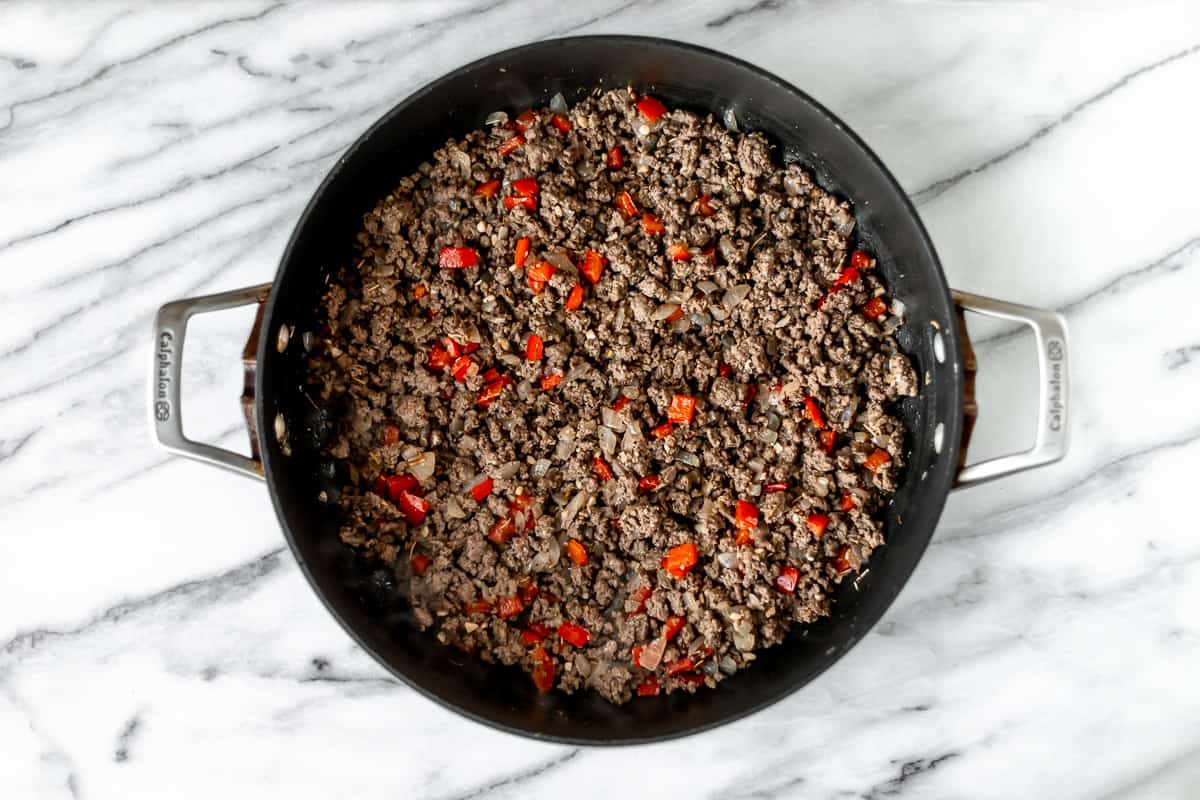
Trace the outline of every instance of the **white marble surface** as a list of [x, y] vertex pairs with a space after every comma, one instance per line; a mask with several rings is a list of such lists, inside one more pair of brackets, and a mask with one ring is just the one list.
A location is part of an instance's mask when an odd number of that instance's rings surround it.
[[[0, 6], [0, 798], [382, 797], [999, 798], [1195, 798], [1200, 791], [1200, 525], [1191, 506], [1200, 456], [1200, 104], [1200, 6], [1194, 3], [907, 2], [791, 3], [769, 0], [480, 2], [314, 5], [243, 3], [19, 3]], [[268, 280], [299, 210], [337, 154], [374, 119], [417, 86], [488, 51], [535, 38], [586, 32], [645, 32], [707, 44], [749, 59], [812, 92], [867, 139], [918, 201], [954, 287], [1063, 310], [1072, 325], [1074, 365], [1073, 451], [1062, 464], [953, 495], [929, 552], [895, 605], [863, 644], [803, 692], [746, 721], [671, 744], [612, 751], [540, 745], [475, 726], [394, 683], [327, 618], [286, 552], [262, 485], [160, 454], [149, 445], [144, 401], [151, 313], [164, 300]], [[189, 433], [244, 448], [236, 400], [246, 313], [228, 312], [194, 324], [186, 375]], [[980, 346], [982, 416], [976, 453], [994, 452], [1031, 434], [1032, 348], [1027, 339], [999, 338]]]

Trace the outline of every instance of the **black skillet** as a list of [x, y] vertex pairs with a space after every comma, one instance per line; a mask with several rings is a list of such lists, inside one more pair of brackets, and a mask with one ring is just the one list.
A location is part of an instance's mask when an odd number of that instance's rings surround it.
[[[356, 141], [325, 178], [297, 223], [272, 284], [165, 304], [156, 318], [151, 414], [158, 443], [173, 452], [265, 479], [285, 536], [311, 586], [346, 631], [394, 675], [435, 701], [487, 725], [544, 740], [590, 744], [624, 744], [665, 739], [699, 732], [757, 711], [806, 685], [845, 654], [885, 612], [913, 571], [930, 540], [950, 489], [1058, 460], [1066, 451], [1067, 364], [1065, 323], [1051, 312], [950, 292], [930, 239], [901, 187], [862, 141], [826, 109], [791, 85], [745, 62], [707, 49], [660, 39], [620, 36], [593, 36], [538, 42], [482, 58], [424, 87], [398, 104]], [[898, 408], [910, 430], [908, 464], [886, 516], [887, 545], [877, 550], [858, 579], [842, 581], [831, 618], [793, 630], [784, 644], [761, 652], [754, 665], [710, 690], [645, 698], [615, 707], [592, 693], [538, 695], [526, 674], [464, 656], [414, 629], [385, 572], [364, 566], [337, 540], [335, 506], [318, 501], [319, 493], [336, 491], [337, 481], [317, 450], [329, 423], [300, 392], [305, 382], [301, 332], [313, 329], [312, 319], [327, 269], [346, 262], [362, 214], [445, 140], [480, 126], [489, 112], [543, 105], [558, 91], [571, 103], [598, 87], [628, 87], [660, 97], [667, 105], [721, 115], [733, 108], [742, 129], [766, 132], [785, 161], [798, 161], [814, 172], [823, 187], [853, 202], [859, 246], [875, 254], [892, 295], [908, 309], [898, 337], [924, 379], [919, 395]], [[974, 365], [961, 323], [962, 308], [1031, 325], [1036, 336], [1041, 379], [1036, 442], [1031, 450], [964, 467], [965, 437], [975, 413], [971, 387]], [[179, 413], [179, 376], [186, 321], [191, 314], [256, 302], [264, 305], [247, 350], [247, 391], [243, 399], [254, 455], [249, 458], [184, 438]]]

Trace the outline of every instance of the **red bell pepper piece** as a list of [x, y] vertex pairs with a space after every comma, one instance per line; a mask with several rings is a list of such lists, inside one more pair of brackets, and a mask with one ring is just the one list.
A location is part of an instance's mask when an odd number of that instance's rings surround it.
[[443, 269], [458, 269], [474, 267], [478, 262], [478, 254], [475, 248], [469, 247], [445, 247], [440, 250], [439, 257], [439, 266]]
[[617, 197], [615, 203], [619, 211], [628, 219], [632, 219], [638, 212], [637, 206], [632, 197], [627, 191], [623, 191]]
[[856, 250], [851, 255], [850, 262], [852, 267], [862, 270], [871, 268], [873, 261], [869, 255], [865, 252], [860, 250]]
[[842, 512], [848, 512], [854, 509], [856, 505], [853, 495], [847, 492], [842, 495], [840, 508]]
[[465, 382], [467, 378], [473, 362], [470, 356], [464, 355], [455, 359], [451, 368], [451, 373], [457, 382]]
[[580, 271], [594, 284], [598, 283], [605, 267], [607, 260], [604, 256], [590, 249], [586, 249], [582, 263], [579, 266]]
[[814, 537], [818, 539], [822, 537], [829, 523], [829, 516], [823, 513], [813, 513], [806, 516], [806, 524]]
[[832, 291], [837, 291], [844, 287], [852, 284], [858, 282], [861, 278], [859, 271], [855, 266], [848, 266], [842, 270], [839, 276], [834, 282]]
[[642, 683], [637, 686], [636, 690], [637, 696], [656, 696], [660, 694], [660, 687], [656, 675], [649, 675]]
[[643, 492], [652, 492], [657, 489], [661, 482], [659, 475], [647, 475], [639, 478], [638, 485], [639, 490]]
[[787, 594], [793, 594], [799, 579], [799, 571], [795, 566], [787, 565], [781, 571], [774, 581], [774, 585], [778, 590]]
[[849, 571], [853, 568], [850, 555], [850, 549], [848, 545], [843, 545], [839, 550], [836, 555], [833, 563], [834, 567], [838, 574], [842, 574]]
[[496, 368], [492, 367], [483, 373], [482, 378], [485, 384], [499, 380], [502, 377]]
[[649, 235], [658, 235], [664, 233], [665, 226], [661, 219], [652, 213], [643, 213], [641, 219], [642, 226], [645, 233]]
[[682, 579], [694, 567], [698, 560], [698, 551], [695, 543], [688, 542], [669, 549], [666, 556], [662, 560], [661, 564], [671, 576], [677, 579]]
[[503, 545], [516, 534], [515, 524], [512, 516], [506, 516], [498, 519], [491, 527], [486, 535], [488, 540], [499, 546]]
[[491, 405], [500, 395], [505, 387], [512, 383], [512, 378], [507, 376], [503, 376], [493, 381], [486, 384], [477, 395], [476, 402], [477, 407], [485, 408]]
[[664, 640], [668, 642], [675, 637], [686, 624], [684, 618], [673, 615], [668, 617], [664, 625], [663, 636]]
[[885, 451], [881, 449], [876, 449], [865, 460], [864, 465], [867, 469], [873, 472], [878, 472], [883, 466], [891, 461], [891, 456]]
[[781, 481], [764, 484], [762, 491], [766, 494], [784, 492], [788, 490], [789, 486], [789, 483], [785, 481]]
[[697, 202], [697, 209], [700, 214], [705, 217], [711, 217], [717, 213], [716, 209], [712, 207], [709, 195], [705, 194], [700, 197]]
[[619, 146], [613, 146], [607, 153], [606, 162], [608, 169], [618, 170], [623, 168], [623, 152]]
[[729, 363], [722, 363], [718, 365], [718, 376], [725, 378], [729, 378], [733, 376], [734, 372], [734, 368]]
[[387, 476], [382, 478], [386, 485], [386, 495], [394, 502], [399, 503], [401, 492], [408, 492], [418, 495], [423, 495], [423, 491], [416, 477], [409, 474]]
[[705, 681], [705, 676], [702, 674], [693, 672], [689, 673], [685, 672], [675, 676], [676, 680], [680, 682], [695, 685], [703, 685]]
[[836, 443], [836, 433], [832, 430], [824, 430], [818, 432], [818, 437], [820, 444], [822, 450], [827, 453], [832, 453]]
[[464, 613], [469, 614], [489, 613], [492, 609], [491, 604], [479, 598], [464, 605]]
[[527, 274], [529, 283], [535, 294], [540, 294], [543, 290], [556, 271], [554, 265], [547, 261], [540, 261], [527, 269]]
[[630, 398], [624, 395], [619, 395], [613, 402], [611, 407], [613, 411], [619, 412], [631, 402]]
[[544, 641], [552, 632], [550, 628], [540, 623], [530, 623], [522, 633], [522, 640], [528, 644], [538, 644]]
[[519, 597], [515, 596], [501, 598], [498, 603], [497, 608], [498, 616], [503, 620], [521, 613], [524, 607]]
[[561, 639], [578, 648], [584, 647], [590, 640], [590, 633], [584, 628], [573, 623], [562, 623], [558, 629], [558, 634]]
[[531, 652], [532, 663], [531, 674], [532, 680], [539, 691], [548, 692], [553, 688], [555, 675], [554, 661], [541, 646], [534, 648]]
[[674, 431], [674, 426], [669, 422], [667, 422], [654, 428], [651, 432], [654, 437], [658, 439], [663, 439], [670, 435]]
[[492, 493], [494, 486], [494, 481], [490, 476], [475, 485], [470, 489], [470, 493], [476, 502], [481, 502]]
[[603, 481], [611, 480], [614, 476], [610, 466], [599, 456], [595, 456], [592, 461], [592, 470], [598, 480]]
[[537, 118], [536, 112], [532, 109], [526, 109], [517, 116], [515, 120], [515, 127], [522, 131], [526, 130], [536, 122]]
[[653, 97], [647, 95], [639, 99], [636, 104], [637, 109], [647, 121], [652, 123], [658, 120], [661, 116], [667, 112], [666, 108], [660, 101]]
[[435, 342], [431, 349], [429, 358], [427, 362], [427, 366], [436, 370], [443, 370], [452, 363], [452, 358], [448, 351], [443, 348], [440, 343]]
[[385, 429], [384, 439], [385, 445], [393, 445], [398, 443], [400, 438], [400, 433], [399, 428], [395, 425], [388, 425]]
[[567, 555], [574, 564], [581, 567], [587, 565], [588, 557], [586, 549], [578, 540], [572, 538], [568, 540], [566, 545]]
[[630, 593], [630, 599], [636, 603], [635, 609], [627, 614], [629, 617], [644, 613], [647, 601], [653, 592], [653, 588], [648, 585], [639, 588]]
[[530, 334], [526, 340], [525, 354], [526, 360], [535, 362], [542, 360], [544, 352], [544, 343], [541, 337], [535, 334]]
[[863, 306], [862, 311], [865, 316], [874, 321], [879, 319], [887, 313], [888, 308], [886, 303], [881, 297], [874, 297]]
[[679, 319], [683, 317], [684, 313], [681, 308], [677, 307], [665, 320], [666, 323], [672, 323]]
[[534, 584], [531, 578], [526, 578], [518, 583], [517, 592], [517, 596], [524, 603], [528, 603], [538, 596], [539, 590], [536, 584]]
[[412, 292], [414, 299], [419, 300], [426, 296], [428, 292], [427, 288], [423, 285], [418, 285], [413, 288]]
[[753, 503], [740, 499], [736, 501], [735, 512], [735, 526], [739, 531], [743, 530], [753, 532], [759, 526], [759, 508]]
[[520, 237], [517, 242], [514, 257], [514, 265], [519, 268], [524, 268], [525, 264], [530, 248], [530, 239], [527, 237]]
[[806, 415], [817, 429], [824, 429], [826, 426], [823, 414], [815, 399], [810, 396], [806, 396], [803, 401], [806, 411]]
[[565, 309], [569, 311], [577, 310], [581, 306], [583, 298], [583, 288], [581, 284], [576, 284], [571, 290], [564, 305]]
[[526, 142], [525, 138], [522, 134], [518, 134], [501, 143], [498, 148], [498, 151], [501, 156], [506, 156], [510, 155], [522, 146]]
[[565, 134], [570, 131], [572, 126], [570, 121], [565, 117], [558, 114], [554, 114], [551, 119], [551, 123], [556, 129]]
[[747, 384], [742, 403], [743, 410], [749, 407], [756, 397], [757, 393], [757, 386], [753, 383]]
[[692, 255], [686, 243], [682, 242], [678, 242], [668, 245], [667, 251], [669, 256], [672, 261], [690, 260]]
[[501, 181], [498, 179], [493, 179], [480, 184], [475, 188], [475, 194], [490, 200], [498, 192], [501, 187]]
[[410, 565], [414, 574], [419, 577], [423, 576], [431, 563], [431, 560], [428, 556], [418, 553], [413, 555], [410, 561]]
[[695, 663], [691, 657], [685, 656], [670, 663], [665, 666], [665, 672], [667, 676], [675, 676], [681, 673], [690, 672], [695, 669]]
[[690, 424], [693, 417], [696, 402], [696, 398], [692, 396], [686, 395], [674, 394], [667, 413], [670, 422], [676, 424]]
[[549, 374], [541, 377], [540, 382], [540, 387], [542, 391], [549, 391], [553, 389], [562, 381], [563, 377], [562, 375], [554, 374]]
[[534, 197], [538, 195], [540, 186], [534, 178], [521, 178], [512, 181], [511, 186], [517, 196], [522, 197]]
[[504, 198], [504, 203], [505, 209], [510, 211], [519, 206], [531, 212], [536, 211], [537, 207], [537, 200], [536, 196], [509, 196]]
[[416, 526], [422, 524], [431, 506], [424, 497], [407, 491], [401, 491], [397, 504], [410, 525]]

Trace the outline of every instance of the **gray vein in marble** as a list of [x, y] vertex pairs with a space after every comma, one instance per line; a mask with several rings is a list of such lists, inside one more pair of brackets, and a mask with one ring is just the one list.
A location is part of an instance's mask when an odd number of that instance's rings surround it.
[[938, 756], [926, 759], [915, 759], [902, 764], [898, 775], [884, 783], [871, 788], [861, 795], [862, 800], [881, 800], [881, 798], [899, 796], [909, 788], [908, 784], [913, 778], [934, 770], [946, 761], [961, 756], [959, 752], [951, 751]]
[[0, 126], [1, 136], [16, 123], [16, 112], [18, 108], [30, 106], [83, 88], [100, 80], [115, 70], [144, 60], [185, 41], [223, 27], [240, 23], [258, 21], [285, 5], [280, 3], [268, 7], [257, 13], [241, 17], [233, 17], [215, 21], [178, 35], [136, 55], [108, 63], [87, 77], [73, 84], [57, 88], [45, 94], [15, 101], [8, 107], [9, 119]]
[[721, 28], [736, 20], [756, 14], [763, 11], [778, 10], [784, 6], [783, 0], [760, 0], [751, 6], [734, 9], [705, 23], [705, 27], [710, 29]]
[[0, 462], [7, 460], [17, 455], [24, 446], [38, 433], [43, 429], [40, 425], [13, 440], [0, 440]]
[[[0, 680], [0, 695], [8, 699], [12, 706], [23, 715], [30, 731], [39, 741], [43, 749], [39, 760], [52, 767], [56, 767], [63, 772], [63, 782], [73, 798], [79, 798], [79, 775], [77, 765], [66, 749], [41, 728], [34, 713], [18, 695], [5, 687], [3, 680]], [[3, 670], [0, 668], [0, 678], [3, 678]]]
[[916, 205], [922, 205], [935, 199], [967, 179], [984, 172], [1029, 148], [1038, 141], [1070, 121], [1081, 112], [1112, 95], [1136, 80], [1163, 67], [1186, 58], [1200, 51], [1200, 42], [1126, 74], [1100, 91], [1079, 102], [1058, 118], [1036, 130], [1032, 135], [1006, 150], [974, 166], [937, 181], [911, 194]]
[[582, 750], [577, 748], [569, 751], [562, 755], [534, 767], [485, 784], [474, 789], [445, 798], [444, 800], [471, 800], [475, 798], [482, 797], [497, 790], [527, 783], [571, 761], [580, 755]]
[[553, 36], [561, 36], [579, 31], [589, 26], [599, 22], [609, 20], [617, 16], [630, 8], [637, 6], [641, 4], [641, 0], [630, 0], [630, 1], [609, 10], [593, 16], [580, 22], [572, 24], [565, 28], [555, 30], [548, 33], [548, 37]]
[[141, 725], [141, 720], [140, 716], [135, 714], [126, 722], [118, 736], [116, 746], [114, 751], [113, 760], [118, 763], [126, 762], [129, 758], [131, 746], [138, 730]]
[[1164, 355], [1166, 366], [1169, 371], [1174, 371], [1191, 362], [1192, 358], [1196, 356], [1200, 356], [1200, 343], [1181, 347], [1171, 351]]
[[243, 592], [263, 578], [276, 572], [283, 563], [280, 557], [287, 549], [280, 546], [256, 558], [210, 577], [185, 582], [149, 595], [112, 606], [75, 627], [63, 629], [39, 628], [19, 633], [0, 647], [0, 679], [21, 655], [35, 651], [49, 643], [72, 639], [89, 634], [101, 628], [120, 623], [129, 616], [169, 601], [185, 598], [200, 606], [211, 604]]
[[27, 70], [34, 69], [38, 66], [36, 62], [17, 56], [5, 54], [0, 54], [0, 62], [11, 64], [16, 70]]

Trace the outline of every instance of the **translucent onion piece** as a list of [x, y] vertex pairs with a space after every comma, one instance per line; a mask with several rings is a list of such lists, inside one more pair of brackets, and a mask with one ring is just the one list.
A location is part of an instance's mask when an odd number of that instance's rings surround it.
[[723, 116], [723, 123], [726, 129], [735, 133], [740, 131], [738, 119], [733, 108], [731, 107], [725, 109]]
[[554, 95], [550, 100], [548, 104], [552, 112], [559, 114], [566, 114], [568, 111], [568, 107], [564, 95], [560, 92]]
[[485, 124], [491, 126], [503, 124], [508, 121], [508, 115], [504, 110], [491, 112], [485, 119]]
[[408, 461], [409, 472], [420, 481], [425, 481], [431, 478], [434, 474], [436, 463], [436, 456], [434, 452], [430, 451], [421, 454], [415, 458]]

